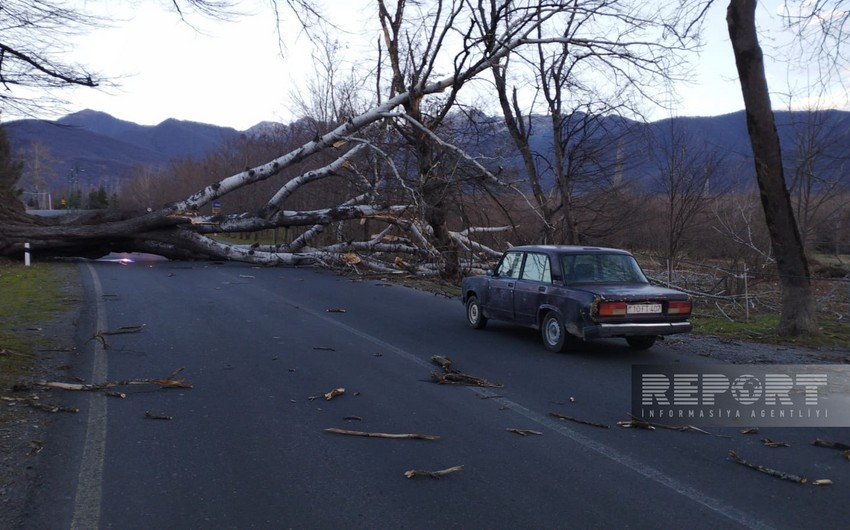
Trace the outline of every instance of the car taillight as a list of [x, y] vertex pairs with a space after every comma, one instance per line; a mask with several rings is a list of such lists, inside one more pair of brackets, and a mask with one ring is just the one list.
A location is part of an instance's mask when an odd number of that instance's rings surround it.
[[681, 301], [675, 300], [673, 301], [669, 301], [668, 304], [667, 315], [687, 315], [691, 313], [691, 301]]
[[598, 307], [598, 316], [623, 316], [627, 314], [627, 304], [624, 302], [601, 302]]

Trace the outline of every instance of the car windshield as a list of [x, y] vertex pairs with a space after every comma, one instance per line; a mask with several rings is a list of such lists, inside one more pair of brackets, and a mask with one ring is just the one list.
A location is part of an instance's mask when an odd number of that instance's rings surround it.
[[561, 256], [565, 283], [649, 283], [636, 261], [631, 255], [593, 253], [591, 254], [573, 254]]

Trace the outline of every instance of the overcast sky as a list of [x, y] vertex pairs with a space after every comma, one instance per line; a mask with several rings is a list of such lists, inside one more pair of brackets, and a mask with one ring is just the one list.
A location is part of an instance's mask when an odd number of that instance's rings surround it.
[[[103, 90], [78, 89], [63, 95], [72, 102], [66, 111], [71, 112], [88, 108], [109, 113], [117, 118], [151, 126], [169, 118], [209, 123], [244, 130], [262, 121], [288, 121], [292, 119], [291, 91], [311, 68], [309, 42], [294, 31], [284, 31], [287, 48], [281, 57], [273, 20], [266, 3], [258, 2], [252, 14], [243, 15], [235, 22], [216, 22], [197, 17], [189, 18], [194, 28], [181, 21], [174, 12], [164, 9], [162, 3], [144, 1], [128, 7], [128, 2], [107, 2], [109, 16], [120, 19], [113, 27], [97, 30], [78, 40], [73, 51], [73, 59], [95, 71], [113, 77], [120, 86]], [[706, 38], [707, 47], [700, 58], [691, 83], [678, 86], [680, 102], [672, 111], [659, 109], [650, 117], [658, 119], [672, 116], [718, 115], [743, 109], [743, 105], [725, 23], [725, 3], [719, 2], [709, 16]], [[353, 28], [364, 28], [373, 10], [373, 2], [326, 0], [337, 20]], [[771, 90], [787, 92], [789, 80], [786, 67], [768, 58]], [[763, 20], [772, 7], [760, 4], [760, 14]], [[341, 39], [354, 43], [357, 35], [340, 35]], [[774, 98], [774, 108], [782, 108], [780, 103]], [[846, 103], [832, 105], [846, 108]], [[59, 116], [39, 116], [52, 119]]]

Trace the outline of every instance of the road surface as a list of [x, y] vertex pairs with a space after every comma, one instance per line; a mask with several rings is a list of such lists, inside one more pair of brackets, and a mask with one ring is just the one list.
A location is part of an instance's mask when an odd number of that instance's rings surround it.
[[[535, 331], [492, 322], [485, 330], [468, 329], [459, 300], [393, 284], [378, 278], [359, 279], [306, 268], [255, 268], [248, 265], [143, 261], [128, 264], [93, 262], [79, 265], [88, 306], [79, 324], [80, 356], [67, 377], [93, 383], [168, 377], [177, 370], [193, 388], [161, 388], [150, 385], [121, 386], [125, 399], [95, 391], [60, 394], [82, 412], [60, 417], [41, 456], [41, 480], [26, 515], [27, 528], [417, 528], [735, 528], [846, 528], [850, 519], [850, 463], [836, 451], [810, 445], [816, 437], [850, 443], [850, 429], [762, 429], [758, 435], [743, 435], [738, 428], [716, 428], [708, 433], [618, 428], [630, 409], [631, 364], [712, 362], [669, 339], [645, 353], [634, 353], [621, 341], [601, 342], [564, 356], [545, 351]], [[448, 356], [460, 372], [504, 386], [480, 387], [435, 384], [433, 355]], [[734, 463], [728, 455], [730, 448], [750, 461], [816, 479], [832, 479], [833, 486], [817, 487], [784, 481]], [[436, 440], [359, 437], [326, 432], [330, 428], [379, 433], [434, 435]], [[442, 470], [456, 466], [463, 468], [440, 479], [404, 476], [407, 470]], [[560, 420], [552, 412], [601, 424], [609, 428]], [[767, 448], [760, 440], [765, 437], [789, 443], [791, 447]], [[145, 326], [136, 333], [94, 335], [97, 330], [111, 332]], [[345, 394], [326, 401], [324, 393], [343, 387]], [[535, 431], [525, 437], [507, 429]]]

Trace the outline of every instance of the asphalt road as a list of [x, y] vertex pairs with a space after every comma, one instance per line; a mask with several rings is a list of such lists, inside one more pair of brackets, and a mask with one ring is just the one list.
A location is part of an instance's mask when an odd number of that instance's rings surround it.
[[[709, 362], [691, 351], [661, 343], [648, 352], [634, 353], [619, 341], [604, 342], [564, 356], [545, 351], [536, 332], [493, 322], [483, 331], [468, 329], [460, 301], [371, 278], [362, 280], [304, 268], [253, 268], [248, 265], [151, 261], [124, 265], [100, 262], [79, 265], [88, 304], [79, 326], [80, 355], [70, 374], [88, 383], [166, 377], [175, 371], [194, 387], [163, 389], [149, 385], [121, 386], [125, 399], [94, 392], [64, 393], [82, 412], [59, 418], [42, 457], [41, 479], [27, 513], [26, 528], [202, 529], [213, 528], [724, 528], [846, 528], [850, 522], [850, 463], [836, 451], [811, 446], [815, 437], [850, 443], [850, 429], [762, 428], [759, 435], [744, 435], [736, 428], [714, 428], [711, 433], [626, 429], [615, 424], [628, 418], [632, 363]], [[490, 388], [436, 384], [431, 378], [433, 354], [449, 357], [461, 372], [505, 386]], [[731, 448], [750, 461], [816, 479], [831, 479], [834, 485], [821, 487], [784, 481], [734, 463], [727, 454]], [[358, 437], [325, 432], [327, 428], [440, 436], [435, 440]], [[455, 466], [463, 469], [440, 479], [404, 477], [407, 469], [440, 470]], [[95, 332], [142, 325], [141, 332], [103, 335], [103, 341], [89, 340]], [[607, 428], [559, 420], [551, 412], [605, 424]], [[789, 443], [792, 447], [766, 448], [759, 440], [764, 437]], [[328, 401], [322, 394], [341, 386], [346, 393]], [[509, 428], [543, 433], [520, 436]]]

